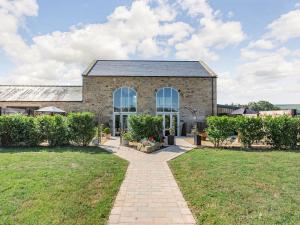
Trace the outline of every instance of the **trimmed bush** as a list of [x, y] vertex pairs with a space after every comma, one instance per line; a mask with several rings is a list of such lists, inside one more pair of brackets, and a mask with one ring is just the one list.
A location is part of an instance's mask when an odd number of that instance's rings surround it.
[[40, 136], [43, 141], [48, 141], [49, 145], [52, 146], [60, 146], [69, 144], [69, 134], [68, 127], [67, 118], [61, 115], [54, 115], [52, 116], [48, 115], [43, 115], [36, 117], [36, 118], [38, 125]]
[[0, 119], [0, 136], [1, 144], [4, 146], [12, 146], [23, 145], [34, 146], [39, 144], [40, 142], [40, 137], [37, 124], [34, 118], [25, 116], [23, 115], [18, 114], [16, 115], [11, 115], [1, 116]]
[[111, 132], [109, 127], [107, 127], [103, 129], [103, 133], [108, 135], [108, 134], [112, 133]]
[[68, 116], [68, 120], [70, 133], [71, 141], [72, 141], [79, 145], [86, 146], [90, 143], [95, 136], [96, 132], [96, 127], [94, 121], [94, 115], [91, 113], [87, 112], [83, 112], [81, 113], [70, 113]]
[[163, 126], [162, 124], [163, 120], [162, 116], [154, 116], [147, 114], [142, 114], [138, 115], [133, 115], [129, 116], [130, 132], [133, 140], [138, 141], [143, 140], [141, 139], [147, 138], [147, 139], [151, 137], [155, 138], [156, 141], [161, 141], [161, 137], [163, 130]]
[[232, 135], [233, 135], [235, 130], [236, 124], [236, 120], [232, 117], [224, 116], [220, 117], [216, 116], [211, 116], [207, 118], [207, 122], [208, 128], [207, 127], [206, 131], [208, 134], [209, 139], [211, 140], [215, 147], [219, 147], [220, 145], [224, 143], [224, 141]]
[[293, 149], [297, 147], [297, 143], [299, 140], [300, 129], [300, 125], [299, 118], [295, 118], [286, 116], [281, 116], [279, 117], [273, 117], [275, 118], [269, 117], [265, 118], [264, 123], [265, 130], [266, 134], [267, 143], [278, 149]]
[[263, 121], [261, 117], [250, 117], [240, 116], [235, 118], [236, 122], [236, 127], [239, 134], [239, 137], [241, 142], [246, 148], [250, 148], [251, 146], [254, 142], [262, 140], [264, 137]]

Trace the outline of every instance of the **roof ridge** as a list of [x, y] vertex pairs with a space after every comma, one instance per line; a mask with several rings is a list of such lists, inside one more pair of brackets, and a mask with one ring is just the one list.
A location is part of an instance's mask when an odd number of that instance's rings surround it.
[[98, 60], [94, 60], [93, 62], [102, 61], [138, 61], [153, 62], [200, 62], [197, 60], [154, 60], [138, 59], [96, 59]]

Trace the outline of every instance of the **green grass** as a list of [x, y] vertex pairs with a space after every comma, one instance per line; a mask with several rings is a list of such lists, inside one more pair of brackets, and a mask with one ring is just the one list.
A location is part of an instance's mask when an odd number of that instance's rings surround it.
[[282, 225], [287, 224], [300, 224], [300, 152], [282, 152], [278, 151], [268, 152], [253, 152], [222, 150], [208, 149], [200, 150], [196, 149], [173, 160], [169, 164], [185, 197], [199, 224], [265, 224], [269, 225], [274, 224]]
[[107, 220], [115, 198], [121, 183], [124, 177], [128, 163], [123, 160], [96, 147], [85, 148], [69, 147], [63, 148], [14, 148], [0, 149], [0, 224], [40, 225], [49, 224], [82, 224], [86, 225], [91, 224], [105, 224]]

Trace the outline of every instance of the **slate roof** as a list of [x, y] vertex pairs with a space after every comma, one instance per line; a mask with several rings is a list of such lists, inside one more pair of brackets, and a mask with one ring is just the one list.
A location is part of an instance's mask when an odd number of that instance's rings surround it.
[[216, 75], [204, 62], [200, 61], [162, 61], [140, 60], [96, 60], [82, 75], [93, 76], [126, 76], [135, 77], [139, 76], [148, 77], [215, 77]]
[[231, 115], [240, 115], [253, 114], [257, 114], [259, 113], [255, 111], [248, 108], [240, 108], [231, 112]]
[[50, 107], [44, 107], [34, 111], [38, 112], [51, 113], [66, 113], [65, 111], [59, 108], [52, 106], [48, 106]]
[[24, 85], [0, 85], [0, 101], [4, 102], [13, 101], [21, 101], [19, 102], [26, 101], [82, 101], [82, 86], [46, 86]]

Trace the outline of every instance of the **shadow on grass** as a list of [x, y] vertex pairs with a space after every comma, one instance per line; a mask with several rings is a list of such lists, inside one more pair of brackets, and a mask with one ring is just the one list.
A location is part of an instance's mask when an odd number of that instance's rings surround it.
[[11, 153], [30, 152], [54, 152], [58, 153], [71, 152], [79, 152], [93, 154], [112, 154], [109, 152], [104, 150], [104, 149], [94, 146], [83, 147], [77, 146], [70, 146], [54, 147], [44, 146], [40, 146], [38, 147], [0, 147], [0, 154], [3, 153]]

